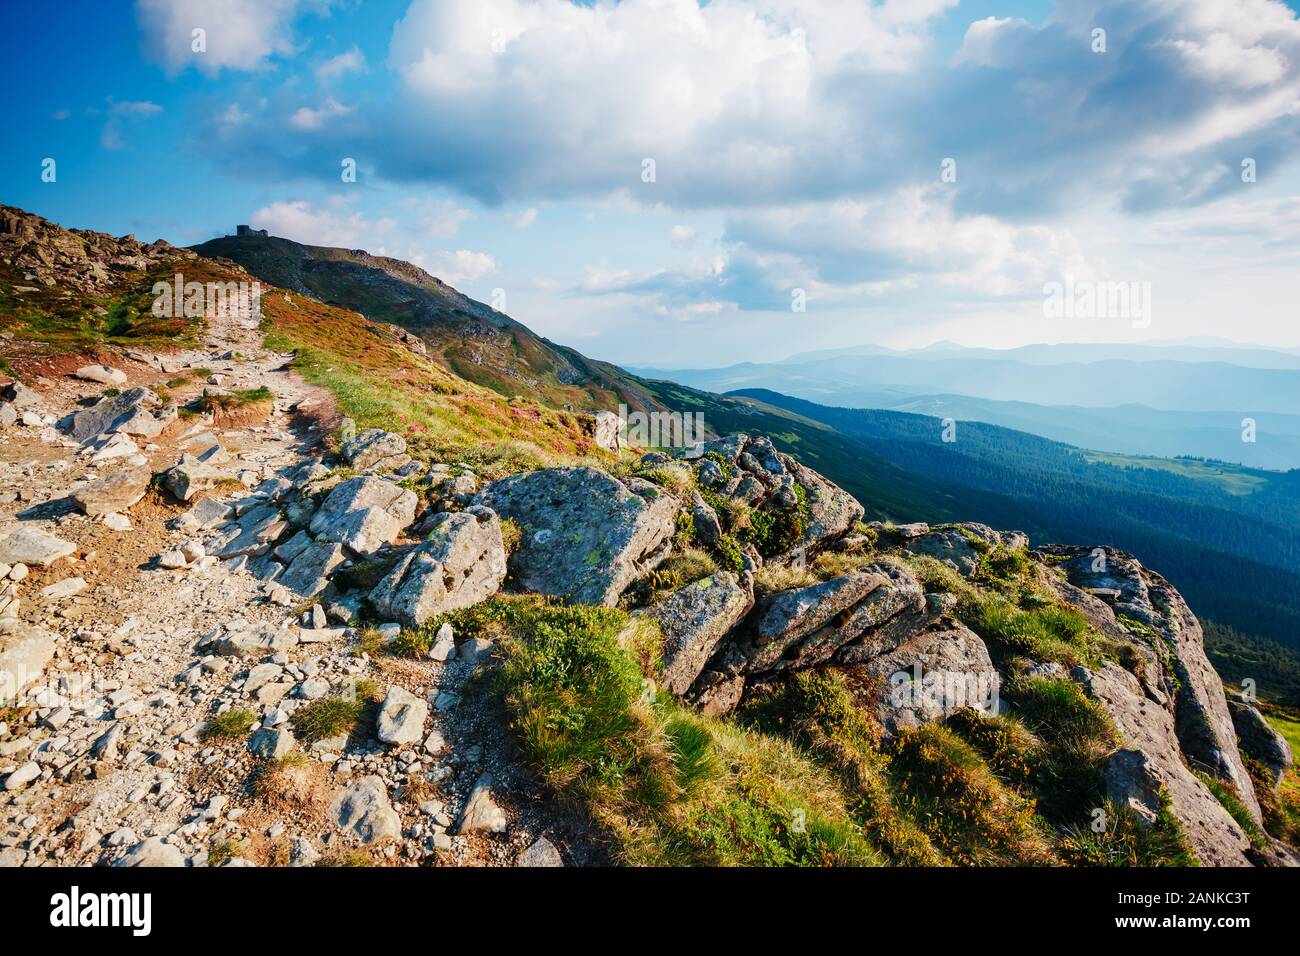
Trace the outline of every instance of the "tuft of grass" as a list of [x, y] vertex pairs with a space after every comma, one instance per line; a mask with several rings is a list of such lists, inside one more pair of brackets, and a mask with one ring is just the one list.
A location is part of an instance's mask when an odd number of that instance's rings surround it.
[[220, 867], [235, 856], [242, 856], [244, 847], [240, 841], [232, 839], [227, 839], [219, 842], [215, 841], [209, 845], [207, 861], [207, 867]]
[[358, 681], [349, 688], [349, 692], [322, 698], [307, 704], [295, 711], [291, 718], [295, 732], [299, 739], [309, 743], [346, 733], [350, 735], [355, 733], [364, 716], [370, 711], [382, 695], [379, 685], [372, 680], [364, 679]]
[[324, 856], [317, 862], [316, 866], [333, 868], [338, 867], [370, 867], [375, 865], [373, 858], [363, 850], [356, 849], [342, 850]]
[[1004, 660], [1015, 655], [1023, 655], [1039, 661], [1056, 661], [1069, 666], [1081, 664], [1096, 666], [1103, 659], [1103, 651], [1095, 632], [1081, 613], [1076, 609], [1054, 602], [1028, 608], [1019, 607], [1001, 595], [977, 591], [965, 594], [958, 603], [958, 614], [964, 623], [982, 637], [995, 657]]
[[206, 739], [223, 739], [247, 735], [251, 727], [258, 719], [255, 713], [245, 708], [234, 708], [212, 718], [203, 729], [202, 736]]
[[1036, 815], [1032, 803], [1002, 783], [974, 748], [945, 726], [931, 724], [904, 732], [894, 743], [891, 771], [896, 775], [905, 806], [922, 825], [930, 838], [953, 862], [962, 865], [1043, 865], [1052, 861], [1045, 831]]
[[1074, 825], [1067, 830], [1058, 847], [1058, 856], [1065, 865], [1101, 867], [1193, 867], [1199, 865], [1173, 812], [1168, 794], [1162, 790], [1160, 796], [1160, 808], [1156, 821], [1151, 825], [1128, 807], [1108, 802], [1103, 807], [1105, 815], [1101, 820], [1104, 826], [1101, 832], [1094, 831], [1091, 824], [1086, 826]]
[[1236, 792], [1229, 784], [1206, 772], [1197, 770], [1195, 774], [1206, 786], [1228, 813], [1246, 834], [1251, 844], [1259, 850], [1268, 846], [1268, 836], [1251, 815]]
[[228, 393], [204, 395], [198, 399], [198, 407], [204, 412], [214, 412], [218, 410], [229, 412], [235, 409], [253, 405], [268, 403], [274, 401], [274, 394], [266, 385], [250, 389], [237, 390]]

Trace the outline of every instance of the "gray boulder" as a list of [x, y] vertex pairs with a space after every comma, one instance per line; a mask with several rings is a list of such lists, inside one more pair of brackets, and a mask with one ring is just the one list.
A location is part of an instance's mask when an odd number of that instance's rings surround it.
[[876, 708], [878, 718], [887, 737], [926, 723], [939, 721], [964, 708], [971, 707], [989, 715], [997, 713], [1001, 680], [981, 638], [959, 623], [944, 620], [932, 629], [916, 634], [891, 651], [876, 657], [861, 666], [861, 672], [877, 680], [880, 688]]
[[397, 621], [409, 627], [418, 627], [439, 614], [471, 606], [485, 600], [499, 589], [507, 570], [500, 521], [489, 508], [474, 507], [465, 512], [438, 514], [433, 521], [425, 542], [402, 558], [371, 592], [371, 600], [382, 619]]
[[407, 443], [402, 436], [379, 429], [369, 429], [345, 442], [341, 449], [341, 453], [350, 466], [358, 470], [395, 468], [410, 460], [407, 454]]
[[476, 500], [519, 524], [523, 533], [518, 547], [510, 557], [510, 566], [520, 586], [527, 591], [564, 597], [580, 603], [613, 605], [633, 579], [662, 560], [675, 527], [676, 499], [648, 481], [632, 479], [625, 483], [596, 468], [581, 467], [545, 469], [512, 476], [489, 484]]
[[1286, 738], [1269, 723], [1258, 709], [1248, 704], [1230, 699], [1228, 705], [1239, 740], [1241, 751], [1264, 765], [1272, 775], [1275, 787], [1281, 784], [1283, 778], [1294, 762], [1292, 750]]
[[184, 867], [186, 863], [185, 858], [178, 847], [163, 842], [161, 838], [154, 836], [138, 843], [121, 859], [113, 865], [119, 867]]
[[70, 496], [79, 510], [90, 516], [96, 516], [113, 513], [124, 513], [141, 500], [147, 492], [153, 475], [147, 465], [120, 469], [73, 491]]
[[105, 396], [92, 406], [71, 415], [70, 432], [79, 442], [105, 432], [113, 430], [115, 426], [132, 418], [139, 409], [145, 409], [160, 404], [157, 395], [148, 388], [139, 386], [123, 391], [114, 396]]
[[671, 693], [680, 696], [685, 694], [696, 680], [719, 643], [745, 616], [753, 605], [752, 588], [742, 586], [733, 574], [723, 571], [685, 586], [670, 595], [651, 610], [664, 636], [663, 655], [663, 673], [665, 685]]
[[113, 386], [125, 384], [127, 380], [126, 374], [119, 370], [103, 365], [90, 365], [78, 369], [72, 373], [73, 377], [83, 380]]
[[183, 454], [178, 464], [163, 473], [161, 481], [164, 488], [181, 501], [188, 501], [199, 493], [212, 491], [222, 484], [238, 480], [236, 476], [206, 463], [189, 454]]
[[508, 826], [508, 821], [504, 812], [496, 803], [492, 794], [493, 780], [489, 773], [483, 773], [477, 779], [468, 797], [454, 828], [455, 834], [462, 835], [477, 831], [486, 831], [496, 833], [504, 832]]
[[0, 633], [0, 702], [8, 701], [25, 687], [40, 677], [54, 655], [54, 636], [42, 627], [19, 622], [17, 626]]
[[280, 585], [302, 599], [312, 597], [324, 590], [329, 582], [329, 573], [346, 559], [342, 544], [326, 541], [316, 541], [306, 546], [296, 555], [278, 578]]
[[377, 719], [377, 738], [384, 743], [397, 746], [414, 743], [422, 739], [424, 725], [429, 710], [427, 701], [394, 684], [389, 689], [380, 707]]
[[310, 531], [318, 540], [339, 542], [357, 555], [368, 555], [387, 543], [391, 544], [414, 519], [419, 497], [413, 492], [376, 476], [360, 476], [340, 483], [331, 490], [310, 522]]

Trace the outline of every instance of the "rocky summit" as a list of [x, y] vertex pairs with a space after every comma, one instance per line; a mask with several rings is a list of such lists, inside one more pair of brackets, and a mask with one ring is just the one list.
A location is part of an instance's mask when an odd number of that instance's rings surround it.
[[[393, 329], [313, 297], [324, 280], [302, 258], [283, 287], [264, 290], [261, 320], [218, 309], [173, 327], [82, 336], [101, 308], [122, 310], [152, 269], [197, 268], [236, 282], [241, 267], [166, 246], [69, 231], [5, 206], [0, 217], [5, 272], [37, 309], [51, 291], [80, 296], [61, 330], [10, 315], [2, 326], [11, 375], [0, 387], [0, 865], [230, 866], [413, 865], [1147, 865], [1294, 866], [1293, 751], [1261, 703], [1225, 686], [1205, 653], [1202, 623], [1169, 579], [1106, 542], [1064, 546], [975, 522], [894, 521], [877, 501], [860, 500], [768, 435], [736, 430], [684, 447], [639, 447], [617, 422], [496, 392], [459, 377]], [[380, 270], [389, 293], [401, 283], [394, 261], [364, 262], [353, 255], [344, 275]], [[213, 249], [280, 249], [263, 236]]]

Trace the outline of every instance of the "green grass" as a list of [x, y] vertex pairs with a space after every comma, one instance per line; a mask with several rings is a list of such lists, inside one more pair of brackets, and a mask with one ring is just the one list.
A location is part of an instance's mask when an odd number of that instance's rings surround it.
[[907, 865], [944, 865], [946, 861], [916, 822], [900, 811], [888, 774], [888, 760], [879, 748], [879, 729], [855, 701], [843, 675], [836, 671], [804, 671], [793, 676], [743, 707], [737, 719], [761, 733], [787, 738], [840, 777], [844, 789], [857, 800], [850, 805], [854, 816], [871, 840], [894, 862]]
[[212, 718], [203, 729], [203, 737], [207, 739], [222, 739], [247, 735], [251, 727], [258, 719], [256, 714], [246, 708], [234, 708]]
[[1108, 867], [1193, 867], [1199, 865], [1172, 810], [1168, 794], [1162, 790], [1156, 822], [1149, 824], [1128, 807], [1107, 803], [1101, 806], [1104, 816], [1094, 819], [1105, 827], [1100, 832], [1093, 831], [1092, 825], [1076, 825], [1068, 830], [1058, 849], [1058, 855], [1065, 864], [1073, 866]]
[[1238, 824], [1246, 834], [1252, 845], [1259, 849], [1267, 846], [1267, 837], [1264, 831], [1254, 819], [1233, 789], [1223, 781], [1203, 771], [1195, 771], [1196, 775], [1206, 786], [1229, 814]]
[[1090, 463], [1101, 462], [1119, 467], [1138, 468], [1157, 470], [1211, 483], [1230, 495], [1244, 496], [1264, 491], [1275, 479], [1276, 473], [1220, 461], [1205, 461], [1188, 458], [1163, 458], [1081, 450], [1080, 454]]
[[1002, 595], [980, 591], [962, 598], [956, 608], [962, 621], [983, 638], [995, 660], [1004, 660], [1014, 655], [1023, 655], [1038, 661], [1056, 661], [1069, 666], [1080, 664], [1096, 667], [1105, 656], [1105, 648], [1087, 621], [1079, 611], [1059, 603], [1051, 603], [1026, 609], [1019, 607]]
[[297, 737], [307, 743], [330, 738], [344, 733], [351, 735], [356, 732], [364, 717], [372, 708], [381, 695], [379, 686], [373, 681], [363, 679], [355, 683], [347, 693], [321, 698], [304, 705], [294, 712], [291, 719]]
[[655, 653], [627, 638], [628, 615], [614, 609], [561, 605], [537, 600], [495, 599], [463, 625], [471, 632], [487, 630], [499, 639], [506, 658], [497, 681], [525, 760], [549, 787], [581, 805], [605, 834], [614, 858], [629, 864], [727, 865], [858, 865], [885, 862], [853, 817], [832, 775], [785, 741], [694, 714], [652, 688]]
[[1046, 830], [1034, 813], [1033, 803], [1005, 785], [989, 767], [977, 750], [946, 726], [930, 724], [902, 733], [892, 748], [891, 770], [899, 782], [905, 809], [924, 826], [930, 839], [954, 862], [960, 865], [1044, 865], [1053, 861]]

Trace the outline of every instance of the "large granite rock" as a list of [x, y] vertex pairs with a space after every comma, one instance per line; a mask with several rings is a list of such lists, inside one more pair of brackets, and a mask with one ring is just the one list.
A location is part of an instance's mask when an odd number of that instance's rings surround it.
[[371, 592], [371, 600], [382, 619], [396, 621], [411, 627], [419, 627], [439, 614], [471, 606], [489, 597], [499, 589], [507, 570], [500, 522], [495, 513], [486, 507], [475, 506], [463, 512], [437, 514], [427, 533], [425, 542], [402, 558]]
[[752, 584], [742, 585], [732, 573], [723, 571], [689, 584], [670, 595], [657, 605], [650, 612], [658, 622], [664, 637], [663, 652], [663, 683], [671, 693], [680, 696], [688, 691], [721, 641], [745, 616], [753, 605]]
[[910, 637], [891, 651], [872, 658], [860, 666], [861, 672], [877, 681], [879, 688], [876, 710], [884, 734], [889, 737], [929, 722], [939, 721], [964, 708], [970, 707], [989, 715], [997, 712], [1001, 681], [982, 639], [960, 623], [944, 619], [931, 628]]
[[355, 554], [368, 555], [384, 545], [391, 544], [414, 519], [419, 497], [413, 492], [376, 476], [360, 476], [340, 483], [331, 490], [310, 522], [310, 532], [320, 541], [334, 541], [342, 544]]
[[146, 466], [122, 468], [73, 491], [70, 496], [77, 508], [90, 517], [113, 513], [124, 513], [141, 500], [147, 492], [152, 478], [151, 470]]
[[477, 501], [519, 524], [522, 533], [519, 545], [510, 558], [510, 566], [521, 589], [558, 596], [580, 603], [613, 605], [632, 579], [662, 561], [674, 529], [678, 501], [661, 488], [639, 478], [623, 482], [598, 469], [583, 467], [545, 469], [507, 477], [486, 486]]
[[[1182, 750], [1188, 759], [1229, 782], [1256, 821], [1263, 819], [1256, 794], [1237, 747], [1237, 736], [1219, 677], [1205, 655], [1202, 627], [1177, 590], [1158, 574], [1142, 566], [1132, 555], [1110, 548], [1054, 547], [1044, 550], [1060, 558], [1070, 583], [1107, 602], [1115, 616], [1128, 618], [1154, 631], [1160, 646], [1151, 649], [1163, 662], [1164, 688]], [[1147, 641], [1139, 627], [1130, 639], [1140, 644]]]
[[1208, 788], [1187, 768], [1180, 751], [1180, 743], [1171, 713], [1147, 699], [1134, 675], [1109, 661], [1096, 671], [1076, 667], [1070, 676], [1092, 697], [1104, 705], [1122, 736], [1123, 744], [1109, 759], [1106, 772], [1107, 794], [1114, 802], [1130, 807], [1143, 819], [1153, 823], [1159, 813], [1161, 790], [1166, 793], [1191, 847], [1201, 864], [1219, 866], [1249, 866], [1249, 839]]

